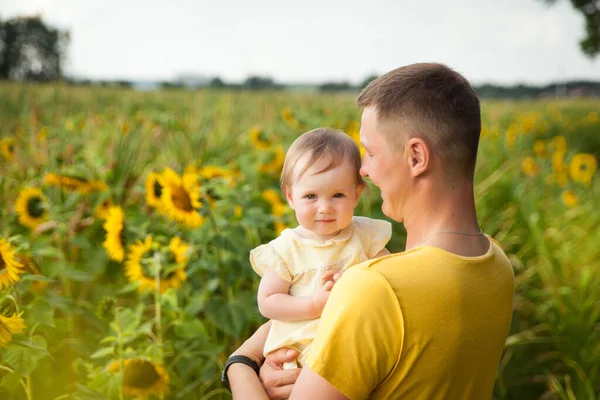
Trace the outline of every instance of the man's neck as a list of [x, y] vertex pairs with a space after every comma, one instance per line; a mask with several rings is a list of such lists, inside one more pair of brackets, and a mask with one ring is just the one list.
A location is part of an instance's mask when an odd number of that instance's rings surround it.
[[410, 211], [411, 219], [404, 222], [407, 233], [406, 250], [415, 247], [428, 237], [439, 232], [459, 232], [445, 235], [475, 234], [480, 230], [477, 219], [474, 200], [473, 187], [472, 182], [462, 182], [449, 187], [448, 183], [424, 184], [420, 189], [420, 193], [413, 197], [415, 203], [406, 205], [413, 208]]

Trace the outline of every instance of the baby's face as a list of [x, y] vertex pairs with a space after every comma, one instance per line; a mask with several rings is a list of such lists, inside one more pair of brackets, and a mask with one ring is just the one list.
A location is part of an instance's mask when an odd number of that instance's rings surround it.
[[306, 160], [300, 159], [295, 167], [292, 185], [286, 191], [286, 197], [291, 208], [295, 211], [297, 219], [303, 231], [318, 240], [325, 240], [335, 237], [340, 231], [351, 223], [354, 210], [358, 203], [363, 186], [356, 183], [356, 173], [349, 161], [345, 161], [327, 171], [323, 171], [329, 164], [328, 160], [323, 160], [309, 166], [303, 174], [298, 177], [298, 173], [306, 167]]

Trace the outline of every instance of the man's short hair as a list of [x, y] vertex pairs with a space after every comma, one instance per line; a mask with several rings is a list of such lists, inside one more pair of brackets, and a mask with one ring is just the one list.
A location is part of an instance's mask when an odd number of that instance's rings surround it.
[[418, 63], [398, 68], [372, 81], [360, 94], [357, 100], [358, 107], [374, 107], [377, 112], [378, 124], [381, 124], [380, 132], [385, 135], [389, 144], [400, 149], [410, 137], [421, 137], [441, 159], [446, 171], [462, 176], [473, 177], [481, 128], [480, 102], [475, 92], [469, 83], [461, 74], [442, 64], [436, 63]]

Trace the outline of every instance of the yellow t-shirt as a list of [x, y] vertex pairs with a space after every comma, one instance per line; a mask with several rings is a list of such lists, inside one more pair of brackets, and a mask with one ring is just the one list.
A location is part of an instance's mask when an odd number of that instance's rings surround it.
[[[250, 259], [253, 269], [261, 276], [266, 269], [271, 269], [283, 279], [290, 282], [289, 294], [298, 297], [311, 296], [317, 293], [324, 284], [322, 277], [325, 272], [331, 270], [342, 270], [372, 258], [384, 249], [391, 236], [391, 222], [363, 217], [353, 217], [351, 223], [332, 239], [325, 241], [303, 238], [291, 229], [284, 230], [279, 237], [250, 251]], [[302, 363], [307, 352], [305, 351], [316, 335], [319, 319], [290, 322], [273, 321], [264, 349], [265, 355], [282, 347], [293, 347], [302, 352], [298, 360]]]
[[431, 246], [419, 246], [408, 251], [365, 262], [347, 271], [333, 289], [323, 313], [317, 335], [311, 347], [305, 365], [321, 376], [350, 399], [421, 399], [426, 400], [447, 399], [491, 399], [497, 369], [511, 322], [514, 287], [514, 274], [508, 258], [492, 238], [487, 254], [477, 257], [462, 257]]

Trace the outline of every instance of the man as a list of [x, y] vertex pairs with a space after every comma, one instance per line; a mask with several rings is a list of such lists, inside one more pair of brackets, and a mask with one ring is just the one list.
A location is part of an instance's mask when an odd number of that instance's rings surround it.
[[[491, 399], [497, 368], [511, 322], [514, 275], [508, 259], [496, 242], [481, 232], [476, 216], [473, 182], [481, 125], [479, 100], [466, 79], [446, 66], [433, 63], [420, 63], [398, 68], [371, 82], [360, 94], [357, 104], [364, 108], [361, 124], [361, 141], [366, 151], [360, 173], [381, 189], [382, 210], [390, 218], [405, 225], [407, 233], [406, 251], [366, 262], [350, 269], [337, 281], [322, 315], [317, 337], [295, 384], [291, 372], [273, 369], [274, 361], [268, 359], [260, 373], [265, 390], [252, 391], [250, 385], [261, 385], [252, 370], [243, 365], [237, 365], [228, 372], [235, 398], [250, 398], [251, 393], [266, 398], [265, 391], [273, 398], [284, 398], [291, 393], [290, 399]], [[246, 354], [261, 363], [259, 343], [267, 325], [235, 353]], [[272, 356], [278, 361], [286, 355], [279, 353]]]

